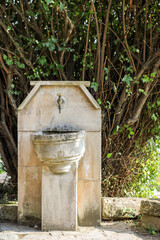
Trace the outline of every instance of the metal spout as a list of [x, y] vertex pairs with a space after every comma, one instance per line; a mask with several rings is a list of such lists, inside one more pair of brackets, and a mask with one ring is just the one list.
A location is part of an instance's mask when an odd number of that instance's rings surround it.
[[57, 94], [58, 98], [57, 99], [57, 103], [59, 111], [60, 114], [61, 112], [62, 106], [64, 103], [64, 97], [63, 99], [62, 94]]

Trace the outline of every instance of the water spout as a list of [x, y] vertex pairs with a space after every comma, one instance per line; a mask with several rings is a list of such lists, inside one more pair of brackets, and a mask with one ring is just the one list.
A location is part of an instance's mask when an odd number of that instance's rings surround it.
[[58, 98], [57, 99], [57, 103], [59, 111], [60, 114], [61, 112], [62, 106], [64, 103], [65, 102], [63, 97], [62, 94], [58, 93], [60, 94], [57, 94]]

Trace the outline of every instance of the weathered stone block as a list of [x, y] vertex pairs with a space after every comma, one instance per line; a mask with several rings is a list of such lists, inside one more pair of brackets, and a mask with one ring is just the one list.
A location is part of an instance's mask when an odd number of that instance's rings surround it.
[[1, 222], [6, 221], [17, 221], [18, 207], [17, 205], [7, 204], [0, 204], [0, 220]]
[[141, 206], [140, 211], [142, 215], [142, 223], [144, 223], [148, 226], [154, 227], [157, 229], [155, 230], [160, 230], [160, 199], [146, 199], [141, 202]]
[[102, 200], [102, 219], [105, 220], [116, 220], [120, 219], [133, 218], [137, 217], [140, 213], [140, 208], [142, 199], [140, 198], [119, 198], [103, 197]]
[[147, 199], [145, 201], [144, 199], [141, 203], [140, 213], [141, 211], [141, 213], [146, 215], [160, 217], [160, 199]]

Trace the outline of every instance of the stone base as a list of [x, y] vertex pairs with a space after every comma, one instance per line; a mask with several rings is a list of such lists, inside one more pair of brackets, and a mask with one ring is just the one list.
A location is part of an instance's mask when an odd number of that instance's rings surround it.
[[140, 211], [142, 214], [151, 216], [160, 217], [160, 199], [145, 199], [147, 200], [143, 200], [141, 203], [141, 206]]
[[42, 167], [42, 222], [41, 227], [43, 231], [59, 230], [70, 231], [77, 231], [77, 169], [76, 164], [73, 164], [71, 171], [65, 174], [54, 174], [45, 166]]

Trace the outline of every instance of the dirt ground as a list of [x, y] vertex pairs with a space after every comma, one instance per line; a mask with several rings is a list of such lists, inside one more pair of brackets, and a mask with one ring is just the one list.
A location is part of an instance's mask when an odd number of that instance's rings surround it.
[[159, 230], [158, 233], [155, 228], [142, 224], [140, 220], [133, 220], [129, 221], [126, 221], [129, 225], [130, 226], [132, 231], [144, 240], [152, 240], [150, 239], [156, 240], [160, 240], [160, 234]]
[[24, 226], [20, 226], [16, 224], [12, 223], [0, 223], [0, 240], [160, 240], [160, 233], [156, 233], [156, 235], [151, 234], [147, 231], [141, 226], [136, 227], [138, 224], [134, 221], [122, 221], [120, 222], [102, 222], [101, 227], [81, 227], [77, 229], [79, 230], [75, 232], [67, 231], [57, 231], [43, 232], [38, 229]]

